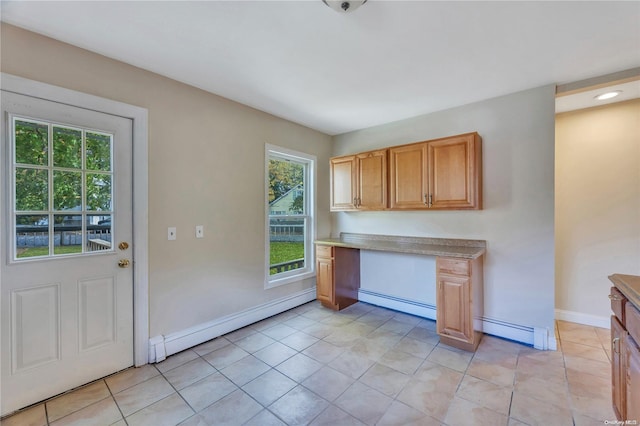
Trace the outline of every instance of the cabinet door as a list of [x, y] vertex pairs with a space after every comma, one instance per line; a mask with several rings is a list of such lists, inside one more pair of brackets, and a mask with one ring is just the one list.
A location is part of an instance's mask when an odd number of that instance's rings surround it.
[[380, 150], [356, 155], [357, 185], [357, 208], [365, 210], [381, 210], [387, 208], [387, 150]]
[[626, 420], [633, 420], [640, 421], [640, 349], [635, 341], [628, 335], [625, 346], [627, 370], [626, 381]]
[[355, 210], [356, 208], [356, 166], [355, 155], [330, 159], [330, 194], [331, 200], [330, 211], [336, 211]]
[[437, 333], [466, 342], [473, 342], [473, 327], [471, 316], [470, 279], [467, 277], [438, 273], [437, 280], [437, 328]]
[[396, 209], [419, 209], [428, 208], [427, 201], [428, 194], [427, 179], [427, 143], [420, 143], [405, 146], [390, 148], [389, 152], [390, 162], [390, 207]]
[[428, 143], [428, 182], [429, 206], [433, 209], [472, 209], [481, 207], [479, 195], [480, 191], [480, 163], [477, 158], [479, 154], [479, 136], [472, 134], [438, 140]]
[[332, 305], [334, 304], [334, 279], [333, 260], [319, 257], [317, 260], [317, 281], [316, 285], [317, 289], [317, 299], [322, 302], [326, 302]]
[[625, 414], [626, 386], [626, 370], [625, 366], [626, 362], [624, 354], [624, 347], [626, 331], [616, 317], [612, 315], [611, 320], [611, 332], [612, 378], [612, 400], [614, 412], [618, 420], [622, 420]]

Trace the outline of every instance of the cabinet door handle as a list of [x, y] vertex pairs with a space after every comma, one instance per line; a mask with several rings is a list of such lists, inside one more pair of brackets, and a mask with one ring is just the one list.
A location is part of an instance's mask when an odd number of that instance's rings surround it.
[[617, 337], [612, 340], [612, 344], [613, 350], [616, 354], [620, 354], [619, 346], [620, 340], [620, 339], [621, 338]]
[[429, 194], [429, 202], [428, 207], [430, 208], [432, 205], [432, 194]]
[[427, 195], [428, 194], [424, 194], [423, 201], [425, 206], [428, 206]]
[[610, 294], [609, 293], [608, 298], [615, 301], [619, 301], [623, 299], [622, 298], [616, 294]]
[[356, 196], [355, 198], [354, 196], [353, 203], [356, 208], [358, 206], [357, 201], [358, 200]]

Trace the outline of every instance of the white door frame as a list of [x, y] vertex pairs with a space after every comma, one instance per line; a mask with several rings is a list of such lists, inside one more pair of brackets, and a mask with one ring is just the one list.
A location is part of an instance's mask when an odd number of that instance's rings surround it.
[[[131, 119], [133, 123], [133, 223], [134, 290], [133, 298], [134, 304], [134, 360], [135, 366], [147, 365], [149, 358], [149, 302], [148, 281], [149, 271], [148, 248], [148, 109], [51, 85], [0, 72], [0, 89], [7, 91], [82, 108]], [[4, 247], [5, 229], [0, 228], [0, 240]], [[0, 282], [2, 277], [0, 269]]]

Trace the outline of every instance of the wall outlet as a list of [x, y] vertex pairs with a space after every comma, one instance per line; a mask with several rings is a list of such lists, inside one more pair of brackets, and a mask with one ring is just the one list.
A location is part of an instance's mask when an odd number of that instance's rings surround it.
[[177, 236], [176, 231], [176, 227], [169, 227], [168, 230], [168, 240], [176, 240]]
[[195, 228], [195, 234], [196, 238], [204, 238], [204, 229], [203, 225], [197, 225]]

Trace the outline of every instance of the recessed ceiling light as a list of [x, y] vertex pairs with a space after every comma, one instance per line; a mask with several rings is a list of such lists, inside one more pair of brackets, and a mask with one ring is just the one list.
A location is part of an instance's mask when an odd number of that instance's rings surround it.
[[601, 94], [595, 97], [595, 99], [600, 100], [605, 100], [613, 98], [621, 94], [623, 92], [620, 90], [616, 90], [618, 91], [613, 91]]

